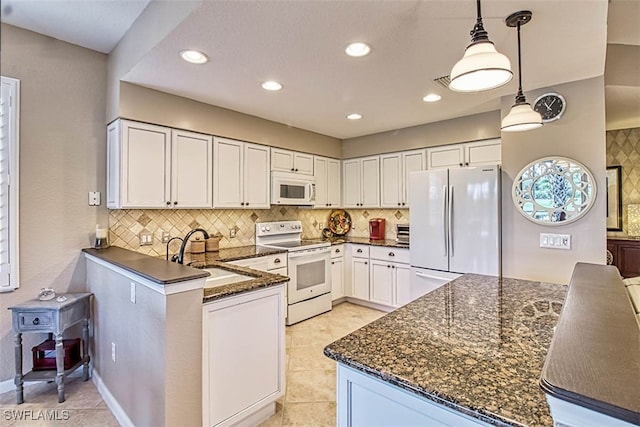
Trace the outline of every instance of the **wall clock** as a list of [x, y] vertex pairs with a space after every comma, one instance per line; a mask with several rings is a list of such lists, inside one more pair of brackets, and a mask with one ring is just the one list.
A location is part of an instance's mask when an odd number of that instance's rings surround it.
[[540, 114], [543, 122], [546, 123], [557, 120], [561, 118], [566, 108], [566, 101], [562, 95], [553, 92], [544, 94], [537, 98], [534, 104], [533, 109]]

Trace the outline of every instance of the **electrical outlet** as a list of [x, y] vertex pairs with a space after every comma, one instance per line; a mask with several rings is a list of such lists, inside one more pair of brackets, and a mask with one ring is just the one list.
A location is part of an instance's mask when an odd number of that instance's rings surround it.
[[136, 285], [134, 282], [130, 282], [130, 299], [131, 303], [136, 303]]
[[112, 342], [111, 345], [111, 356], [112, 362], [116, 363], [116, 344]]
[[168, 243], [171, 237], [170, 232], [164, 231], [162, 233], [162, 243]]
[[100, 192], [89, 192], [89, 206], [99, 206], [100, 204]]
[[153, 243], [153, 234], [147, 230], [143, 230], [139, 235], [140, 246], [152, 245]]
[[236, 236], [236, 228], [234, 227], [229, 229], [229, 234], [230, 238], [235, 238]]
[[318, 230], [322, 231], [324, 228], [324, 223], [320, 222], [319, 224], [318, 222]]

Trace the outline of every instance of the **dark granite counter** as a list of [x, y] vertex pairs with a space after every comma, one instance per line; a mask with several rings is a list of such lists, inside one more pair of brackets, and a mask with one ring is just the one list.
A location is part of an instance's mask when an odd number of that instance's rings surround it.
[[201, 278], [209, 276], [209, 274], [186, 266], [119, 247], [112, 246], [107, 248], [101, 249], [87, 248], [82, 250], [83, 252], [110, 263], [131, 272], [139, 275], [150, 281], [163, 285]]
[[540, 382], [543, 390], [554, 397], [640, 426], [640, 331], [631, 302], [617, 269], [612, 266], [578, 263], [574, 270], [565, 305], [562, 311], [545, 363]]
[[394, 240], [370, 240], [369, 238], [355, 237], [342, 236], [340, 237], [334, 237], [323, 239], [324, 240], [330, 242], [332, 245], [346, 243], [362, 244], [366, 245], [392, 247], [409, 249], [410, 245], [406, 244], [399, 243]]
[[203, 303], [209, 302], [229, 296], [288, 282], [288, 277], [225, 263], [234, 260], [285, 252], [281, 250], [251, 246], [234, 248], [203, 254], [189, 254], [190, 266], [179, 264], [118, 247], [113, 246], [103, 249], [83, 248], [83, 252], [115, 265], [140, 276], [153, 282], [165, 285], [190, 280], [208, 277], [209, 273], [200, 269], [207, 268], [220, 268], [253, 277], [252, 279], [227, 285], [203, 289]]
[[543, 393], [538, 384], [547, 351], [567, 290], [566, 286], [545, 283], [470, 274], [465, 275], [375, 321], [324, 348], [324, 354], [338, 362], [430, 400], [493, 425], [504, 426], [552, 426], [553, 422]]

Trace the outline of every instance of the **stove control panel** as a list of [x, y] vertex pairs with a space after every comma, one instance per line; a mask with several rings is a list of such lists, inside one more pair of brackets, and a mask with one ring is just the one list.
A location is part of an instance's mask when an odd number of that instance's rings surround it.
[[301, 221], [277, 221], [275, 222], [264, 222], [255, 224], [257, 237], [278, 235], [285, 234], [302, 234], [302, 226]]

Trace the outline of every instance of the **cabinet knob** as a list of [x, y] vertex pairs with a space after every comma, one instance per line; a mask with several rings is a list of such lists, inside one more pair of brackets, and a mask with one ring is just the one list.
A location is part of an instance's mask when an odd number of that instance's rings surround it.
[[335, 263], [336, 262], [332, 261], [331, 264], [334, 265]]
[[274, 264], [278, 264], [282, 261], [278, 258], [277, 258], [274, 260]]
[[296, 167], [295, 172], [298, 172], [298, 169]]
[[468, 166], [469, 166], [469, 162], [466, 162], [465, 165]]
[[247, 202], [246, 201], [245, 206], [249, 206], [249, 202]]
[[336, 249], [335, 251], [336, 253], [340, 253], [341, 252], [340, 249]]
[[367, 263], [369, 262], [364, 262], [365, 265], [369, 264]]
[[390, 268], [392, 266], [388, 265], [387, 264], [387, 268]]
[[241, 202], [241, 206], [244, 206], [244, 202]]
[[39, 325], [40, 323], [40, 319], [37, 317], [35, 317], [32, 322], [35, 325]]
[[396, 255], [392, 252], [390, 252], [389, 251], [388, 256], [393, 257]]
[[460, 165], [458, 166], [461, 166], [462, 168], [463, 164], [462, 162], [458, 164]]
[[392, 269], [395, 269], [395, 266], [392, 266]]
[[401, 203], [399, 202], [396, 204], [399, 206], [401, 206]]
[[178, 203], [179, 202], [175, 201], [173, 203], [174, 206], [178, 205]]
[[407, 204], [404, 202], [403, 201], [402, 206], [405, 206]]
[[292, 173], [294, 170], [295, 172], [294, 168], [291, 168]]
[[166, 204], [168, 206], [170, 206], [171, 202], [169, 201], [167, 201]]
[[357, 249], [356, 253], [357, 252], [358, 253], [362, 253], [362, 249]]

